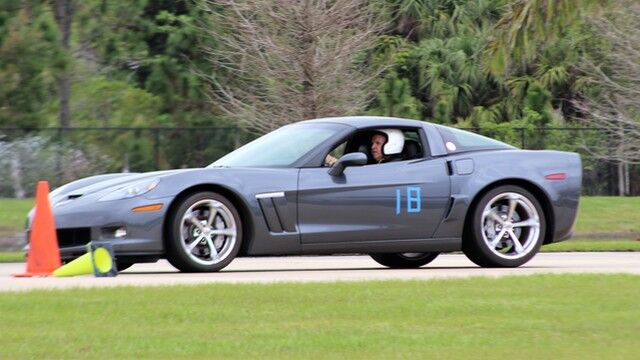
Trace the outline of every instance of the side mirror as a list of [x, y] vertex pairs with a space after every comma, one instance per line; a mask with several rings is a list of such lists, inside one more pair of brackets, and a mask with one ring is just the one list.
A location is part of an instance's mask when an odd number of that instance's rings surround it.
[[354, 152], [343, 155], [340, 159], [339, 158], [336, 162], [327, 172], [332, 176], [337, 176], [341, 175], [346, 167], [351, 166], [359, 166], [367, 164], [367, 155], [361, 152]]

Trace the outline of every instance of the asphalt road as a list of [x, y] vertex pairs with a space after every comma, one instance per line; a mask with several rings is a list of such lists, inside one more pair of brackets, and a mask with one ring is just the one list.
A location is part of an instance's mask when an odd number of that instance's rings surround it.
[[85, 287], [107, 287], [128, 285], [143, 286], [152, 286], [182, 284], [227, 283], [318, 282], [400, 279], [404, 280], [415, 279], [425, 280], [440, 278], [455, 278], [477, 276], [485, 276], [496, 277], [510, 275], [527, 275], [545, 273], [624, 273], [640, 275], [640, 252], [602, 252], [598, 253], [541, 253], [523, 267], [512, 269], [485, 269], [477, 267], [461, 254], [442, 255], [431, 263], [419, 269], [392, 270], [382, 267], [367, 256], [321, 256], [242, 258], [237, 259], [229, 266], [219, 273], [192, 274], [180, 273], [164, 260], [153, 264], [137, 264], [113, 278], [96, 278], [91, 275], [86, 275], [67, 278], [40, 277], [36, 278], [14, 278], [10, 274], [24, 272], [26, 264], [0, 264], [0, 291]]

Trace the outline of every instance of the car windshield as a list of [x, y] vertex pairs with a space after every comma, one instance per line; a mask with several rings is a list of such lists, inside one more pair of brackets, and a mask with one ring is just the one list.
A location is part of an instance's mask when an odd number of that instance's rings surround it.
[[333, 136], [344, 131], [348, 126], [340, 124], [326, 123], [308, 123], [306, 124], [295, 124], [283, 127], [265, 135], [243, 146], [212, 163], [207, 167], [284, 167], [291, 166], [301, 158]]

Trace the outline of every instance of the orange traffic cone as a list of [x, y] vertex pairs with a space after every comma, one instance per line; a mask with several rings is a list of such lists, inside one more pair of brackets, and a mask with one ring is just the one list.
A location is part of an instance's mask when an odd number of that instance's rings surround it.
[[47, 181], [39, 181], [37, 185], [36, 194], [36, 203], [34, 216], [31, 225], [29, 243], [29, 251], [27, 257], [27, 268], [25, 273], [19, 274], [13, 274], [13, 276], [18, 277], [47, 276], [51, 275], [53, 271], [61, 266], [61, 261], [55, 227], [55, 223], [48, 197], [49, 191], [49, 186]]

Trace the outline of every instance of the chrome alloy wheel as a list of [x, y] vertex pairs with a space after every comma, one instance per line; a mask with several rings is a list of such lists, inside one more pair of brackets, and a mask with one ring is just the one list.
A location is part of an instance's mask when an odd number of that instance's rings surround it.
[[229, 208], [222, 203], [212, 199], [204, 199], [194, 203], [187, 210], [182, 218], [180, 232], [180, 242], [185, 253], [195, 262], [204, 265], [212, 265], [220, 262], [227, 258], [233, 249], [237, 239], [237, 230], [233, 215]]
[[482, 237], [488, 249], [498, 256], [505, 259], [519, 259], [530, 253], [540, 240], [540, 217], [536, 208], [529, 199], [522, 195], [514, 192], [506, 192], [499, 194], [491, 199], [483, 210], [480, 224]]

